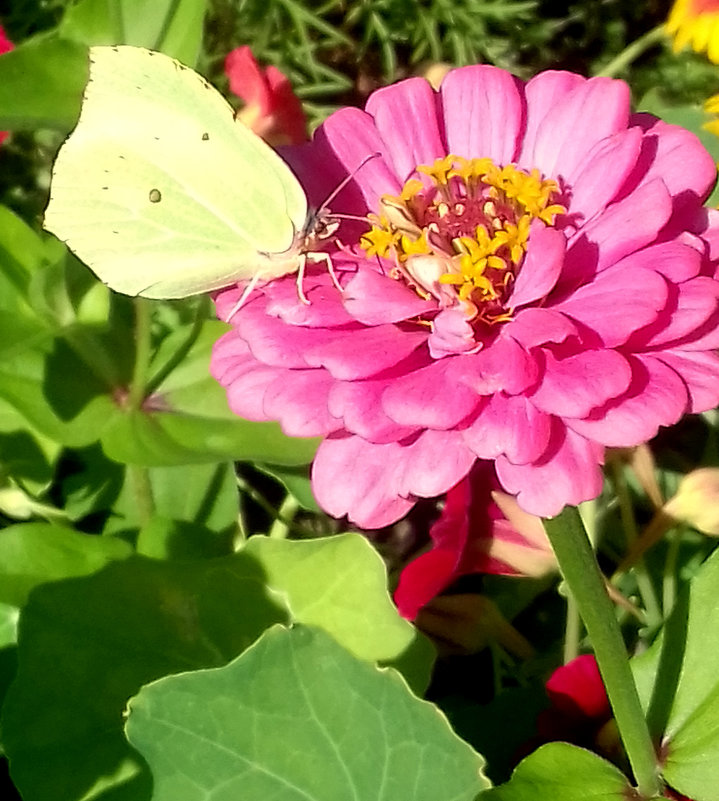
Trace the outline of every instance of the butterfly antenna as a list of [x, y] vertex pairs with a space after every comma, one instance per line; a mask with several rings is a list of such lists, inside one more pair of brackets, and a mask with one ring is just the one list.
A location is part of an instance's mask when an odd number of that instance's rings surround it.
[[[362, 167], [363, 167], [371, 160], [382, 155], [380, 152], [375, 152], [365, 157], [356, 168], [351, 171], [333, 190], [320, 206], [318, 212], [321, 213], [327, 209], [329, 205], [348, 184], [352, 180]], [[332, 215], [336, 217], [340, 215]]]

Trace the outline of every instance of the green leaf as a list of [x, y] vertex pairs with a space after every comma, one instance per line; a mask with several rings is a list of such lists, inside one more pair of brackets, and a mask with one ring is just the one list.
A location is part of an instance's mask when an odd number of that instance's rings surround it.
[[54, 35], [41, 34], [23, 42], [12, 51], [0, 56], [0, 129], [21, 130], [35, 130], [39, 128], [51, 128], [67, 133], [76, 123], [79, 113], [82, 95], [88, 76], [87, 49], [78, 43], [59, 38]]
[[[0, 294], [0, 305], [3, 310], [22, 308], [26, 308], [26, 303], [19, 303], [17, 298], [25, 298], [30, 278], [43, 264], [46, 258], [46, 247], [41, 237], [19, 217], [6, 207], [0, 205], [0, 280], [2, 280], [2, 294]], [[2, 73], [3, 61], [0, 57], [0, 76]], [[5, 86], [0, 83], [0, 94]]]
[[60, 27], [61, 35], [87, 45], [105, 45], [128, 44], [165, 52], [190, 66], [195, 66], [200, 51], [207, 0], [155, 0], [149, 10], [146, 0], [82, 0], [73, 6], [69, 7]]
[[30, 590], [43, 583], [94, 573], [112, 561], [126, 558], [132, 554], [132, 547], [121, 540], [82, 534], [71, 529], [48, 523], [31, 522], [12, 525], [4, 529], [0, 538], [0, 602], [20, 607], [25, 603]]
[[251, 649], [226, 667], [165, 678], [143, 689], [129, 704], [127, 738], [147, 759], [154, 777], [154, 801], [205, 801], [208, 797], [249, 801], [339, 801], [394, 801], [407, 797], [415, 801], [471, 801], [488, 783], [482, 773], [484, 760], [452, 732], [444, 716], [435, 707], [414, 697], [396, 671], [379, 669], [353, 657], [323, 632], [299, 627], [289, 630], [277, 626], [265, 634]]
[[[719, 783], [719, 606], [716, 601], [719, 584], [719, 552], [714, 552], [690, 582], [688, 605], [679, 603], [665, 629], [664, 642], [656, 644], [652, 652], [650, 666], [660, 665], [654, 670], [661, 693], [671, 701], [671, 690], [676, 686], [665, 732], [663, 748], [666, 754], [663, 775], [671, 786], [697, 801], [714, 801]], [[642, 668], [645, 673], [648, 667], [643, 663]]]
[[[239, 499], [233, 463], [222, 463], [213, 465], [192, 465], [146, 469], [152, 497], [155, 516], [140, 532], [137, 544], [138, 552], [157, 558], [194, 558], [227, 554], [233, 551], [233, 537], [236, 531], [239, 512]], [[139, 517], [132, 485], [134, 474], [130, 469], [127, 475], [127, 482], [119, 501], [113, 509], [116, 514], [125, 509], [124, 521], [138, 523]]]
[[111, 565], [92, 576], [43, 585], [31, 593], [20, 619], [17, 675], [3, 706], [2, 732], [14, 780], [25, 801], [76, 801], [81, 798], [108, 799], [115, 801], [150, 801], [150, 780], [145, 767], [125, 741], [122, 731], [122, 708], [143, 684], [172, 673], [223, 664], [244, 650], [268, 626], [287, 619], [277, 600], [269, 597], [256, 564], [241, 555], [193, 562], [161, 562], [135, 557]]
[[[228, 407], [225, 390], [210, 376], [209, 367], [213, 343], [228, 327], [223, 323], [208, 320], [187, 354], [164, 379], [144, 406], [158, 411], [126, 412], [116, 416], [103, 431], [102, 446], [109, 457], [121, 462], [149, 466], [165, 466], [223, 461], [265, 461], [280, 465], [293, 465], [309, 464], [320, 440], [286, 437], [276, 423], [260, 423], [243, 420], [232, 413]], [[173, 342], [177, 348], [186, 334], [180, 331], [161, 347], [157, 360], [163, 365]]]
[[253, 557], [263, 567], [269, 586], [286, 597], [293, 621], [319, 627], [331, 634], [340, 644], [356, 656], [369, 661], [393, 663], [410, 651], [417, 657], [401, 664], [415, 691], [422, 692], [428, 684], [434, 657], [432, 648], [427, 649], [415, 643], [424, 638], [411, 623], [400, 617], [388, 593], [386, 569], [382, 559], [364, 536], [352, 533], [312, 540], [279, 540], [261, 536], [250, 537], [243, 552]]
[[584, 798], [593, 801], [623, 801], [634, 796], [634, 791], [624, 775], [615, 766], [593, 753], [566, 743], [554, 742], [543, 746], [520, 762], [507, 783], [483, 793], [477, 801], [577, 801]]

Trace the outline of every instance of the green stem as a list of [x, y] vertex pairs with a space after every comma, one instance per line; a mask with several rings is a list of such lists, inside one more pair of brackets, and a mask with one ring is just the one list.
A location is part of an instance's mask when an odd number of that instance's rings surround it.
[[293, 520], [299, 509], [299, 504], [295, 497], [288, 493], [281, 505], [277, 513], [277, 517], [273, 523], [267, 535], [272, 538], [287, 539], [289, 532], [289, 523]]
[[[614, 461], [611, 466], [613, 483], [618, 501], [628, 552], [638, 538], [638, 533], [631, 500], [622, 465], [619, 461]], [[659, 626], [662, 621], [662, 613], [654, 586], [648, 573], [644, 559], [640, 557], [635, 564], [634, 573], [638, 588], [646, 614], [647, 624], [652, 628]]]
[[647, 50], [661, 42], [666, 36], [665, 26], [663, 24], [656, 27], [634, 41], [599, 71], [595, 73], [596, 76], [609, 77], [615, 77], [620, 74]]
[[[149, 302], [141, 298], [134, 298], [135, 316], [135, 363], [127, 402], [129, 413], [139, 412], [145, 399], [147, 378], [149, 367], [151, 347], [151, 315]], [[148, 523], [154, 515], [155, 505], [149, 471], [146, 467], [128, 464], [127, 469], [131, 483], [141, 525]]]
[[558, 517], [545, 520], [545, 527], [566, 583], [574, 598], [590, 638], [621, 737], [640, 792], [647, 799], [660, 794], [661, 789], [655, 754], [648, 728], [633, 679], [620, 629], [599, 568], [578, 511], [575, 507], [567, 507]]
[[146, 390], [150, 359], [151, 347], [151, 309], [150, 304], [147, 300], [138, 297], [134, 299], [135, 317], [135, 358], [133, 374], [128, 400], [128, 407], [133, 411], [139, 411], [146, 396]]

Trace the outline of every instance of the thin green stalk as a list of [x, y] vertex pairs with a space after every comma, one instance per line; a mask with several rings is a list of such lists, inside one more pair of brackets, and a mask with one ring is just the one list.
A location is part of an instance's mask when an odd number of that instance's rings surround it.
[[677, 567], [683, 532], [682, 528], [677, 527], [670, 532], [668, 539], [668, 546], [664, 568], [663, 595], [663, 608], [667, 610], [667, 614], [673, 609], [676, 598], [677, 586]]
[[573, 596], [570, 594], [567, 599], [567, 605], [565, 625], [565, 635], [563, 653], [563, 662], [566, 664], [579, 655], [579, 646], [581, 634], [581, 620], [578, 608]]
[[566, 583], [576, 602], [582, 619], [589, 635], [615, 718], [640, 793], [647, 799], [660, 794], [661, 789], [655, 753], [629, 664], [626, 650], [612, 604], [606, 590], [604, 581], [578, 511], [575, 507], [567, 507], [557, 518], [545, 520], [545, 527]]
[[268, 533], [270, 538], [287, 539], [289, 532], [289, 525], [294, 518], [299, 508], [299, 504], [296, 498], [292, 495], [288, 493], [280, 507], [277, 513], [277, 517], [273, 523]]
[[[638, 538], [638, 533], [632, 505], [621, 462], [615, 461], [611, 465], [613, 483], [619, 504], [620, 512], [628, 551]], [[663, 619], [662, 613], [654, 586], [648, 573], [644, 559], [638, 559], [634, 567], [634, 572], [638, 588], [646, 614], [647, 624], [652, 628], [660, 625]]]
[[[127, 404], [130, 411], [139, 411], [145, 398], [146, 386], [150, 358], [151, 344], [151, 315], [149, 302], [141, 298], [134, 298], [135, 316], [135, 360], [132, 380], [129, 391]], [[146, 467], [128, 464], [127, 469], [130, 480], [141, 525], [146, 524], [154, 516], [155, 508], [154, 499], [149, 471]]]
[[666, 36], [665, 26], [663, 24], [656, 27], [637, 39], [629, 45], [620, 53], [600, 70], [595, 73], [595, 76], [610, 77], [615, 77], [620, 74], [636, 60], [640, 56], [649, 49], [662, 41]]
[[140, 409], [145, 398], [149, 368], [151, 348], [151, 311], [150, 302], [137, 296], [134, 300], [135, 318], [135, 360], [132, 381], [130, 387], [128, 399], [128, 405], [131, 410], [136, 411]]

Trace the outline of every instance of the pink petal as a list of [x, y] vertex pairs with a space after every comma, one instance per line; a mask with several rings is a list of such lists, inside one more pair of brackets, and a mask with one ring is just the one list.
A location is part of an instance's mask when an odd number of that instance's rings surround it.
[[587, 350], [559, 360], [549, 351], [545, 351], [545, 372], [539, 387], [531, 396], [532, 403], [539, 409], [547, 413], [561, 416], [582, 418], [609, 399], [621, 395], [628, 387], [632, 378], [631, 369], [625, 357], [613, 350]]
[[690, 397], [690, 406], [688, 411], [692, 413], [699, 413], [716, 407], [719, 403], [719, 383], [716, 378], [719, 374], [719, 356], [711, 352], [691, 352], [675, 350], [660, 352], [655, 356], [678, 373], [687, 387]]
[[498, 457], [495, 464], [500, 482], [507, 491], [517, 496], [518, 503], [526, 512], [543, 517], [555, 516], [567, 505], [575, 505], [598, 496], [602, 489], [603, 477], [599, 466], [603, 460], [603, 448], [596, 444], [565, 428], [557, 421], [553, 438], [553, 444], [541, 462], [524, 465], [514, 465], [504, 456]]
[[677, 241], [668, 241], [649, 246], [630, 254], [617, 262], [614, 266], [617, 270], [622, 270], [628, 273], [639, 268], [653, 270], [661, 274], [674, 283], [682, 282], [697, 275], [701, 268], [701, 255], [695, 248]]
[[508, 396], [501, 393], [496, 393], [490, 397], [473, 423], [461, 431], [467, 446], [481, 459], [493, 459], [503, 454], [513, 463], [521, 464], [538, 460], [548, 447], [551, 433], [551, 418], [536, 408], [524, 396]]
[[429, 353], [433, 359], [442, 359], [449, 356], [472, 352], [476, 352], [478, 348], [473, 327], [462, 308], [450, 307], [442, 310], [434, 317], [428, 343]]
[[288, 375], [284, 372], [279, 375], [266, 387], [263, 403], [266, 419], [275, 419], [280, 422], [283, 432], [290, 436], [305, 437], [325, 435], [340, 428], [342, 423], [329, 413], [327, 401], [328, 393], [334, 382], [326, 372], [314, 370], [297, 370]]
[[411, 78], [397, 84], [375, 91], [370, 97], [366, 105], [366, 111], [372, 116], [384, 144], [395, 173], [402, 184], [414, 173], [417, 165], [430, 164], [447, 154], [440, 131], [437, 109], [437, 95], [427, 81], [421, 78]]
[[444, 79], [440, 91], [445, 123], [448, 152], [466, 158], [489, 157], [498, 165], [514, 162], [523, 121], [523, 100], [518, 80], [505, 71], [488, 65], [479, 65], [453, 70]]
[[658, 177], [662, 179], [673, 197], [684, 203], [690, 196], [697, 200], [704, 200], [715, 183], [716, 177], [716, 164], [695, 134], [681, 127], [667, 123], [649, 114], [635, 114], [630, 122], [641, 126], [645, 132], [643, 147], [637, 166], [638, 185], [642, 185]]
[[535, 358], [503, 330], [494, 342], [476, 354], [463, 356], [457, 367], [461, 367], [461, 382], [480, 395], [488, 395], [503, 390], [509, 394], [519, 394], [536, 382], [539, 373]]
[[589, 328], [599, 335], [605, 347], [612, 348], [624, 343], [633, 333], [654, 322], [667, 303], [668, 289], [665, 279], [652, 270], [631, 265], [629, 257], [620, 264], [609, 268], [600, 273], [590, 282], [580, 287], [564, 301], [552, 307]]
[[538, 166], [533, 163], [529, 164], [523, 156], [528, 155], [531, 161], [536, 147], [539, 130], [544, 120], [551, 114], [552, 108], [575, 89], [579, 88], [586, 82], [586, 78], [572, 72], [548, 70], [541, 72], [530, 80], [525, 86], [526, 109], [526, 127], [521, 152], [519, 158], [523, 166]]
[[606, 446], [621, 447], [630, 447], [647, 441], [656, 435], [659, 426], [668, 426], [677, 422], [688, 411], [688, 394], [684, 383], [674, 370], [652, 356], [644, 355], [639, 359], [631, 358], [633, 380], [625, 396], [612, 401], [585, 420], [566, 420], [567, 425], [582, 436]]
[[344, 295], [345, 308], [354, 319], [371, 326], [383, 323], [399, 322], [428, 312], [436, 306], [433, 302], [424, 300], [403, 283], [394, 280], [373, 269], [359, 269], [346, 285]]
[[550, 343], [564, 343], [569, 337], [579, 337], [577, 326], [565, 315], [552, 309], [534, 307], [522, 309], [507, 326], [508, 333], [527, 350], [539, 345]]
[[672, 209], [669, 193], [661, 181], [654, 181], [621, 200], [611, 205], [595, 219], [582, 227], [570, 243], [565, 261], [565, 267], [557, 292], [571, 290], [590, 280], [596, 273], [654, 241], [659, 232], [669, 219]]
[[[546, 72], [528, 83], [526, 89], [528, 108], [528, 135], [530, 126], [529, 121], [535, 114], [540, 103], [544, 106], [539, 113], [545, 112], [533, 139], [526, 137], [519, 161], [522, 166], [538, 167], [545, 176], [557, 177], [562, 176], [569, 181], [587, 160], [587, 154], [601, 140], [627, 127], [630, 100], [629, 89], [626, 83], [605, 78], [594, 78], [578, 84], [568, 91], [557, 92], [556, 80], [548, 79], [540, 80]], [[551, 96], [551, 106], [547, 102]]]
[[422, 330], [405, 330], [393, 325], [386, 325], [371, 327], [362, 327], [357, 324], [356, 328], [337, 329], [330, 331], [320, 340], [316, 337], [304, 347], [304, 357], [308, 366], [325, 368], [336, 378], [342, 380], [354, 380], [372, 377], [397, 364], [412, 353], [426, 341], [426, 332]]
[[532, 226], [529, 239], [527, 253], [518, 275], [512, 292], [507, 303], [512, 308], [517, 308], [544, 297], [553, 289], [563, 268], [566, 245], [566, 239], [563, 233], [555, 229], [547, 227], [537, 221]]
[[[309, 364], [305, 355], [317, 342], [316, 329], [304, 328], [297, 326], [289, 326], [279, 319], [266, 315], [265, 297], [257, 295], [250, 297], [238, 314], [234, 315], [233, 322], [241, 337], [247, 342], [254, 357], [270, 366], [299, 369], [314, 365]], [[336, 329], [327, 329], [327, 335], [331, 338]]]
[[[664, 321], [650, 337], [638, 335], [637, 340], [642, 342], [642, 349], [666, 348], [670, 343], [677, 343], [687, 338], [691, 341], [694, 337], [690, 336], [700, 331], [710, 323], [711, 334], [718, 336], [716, 315], [719, 308], [719, 282], [707, 276], [698, 276], [679, 285], [678, 298], [670, 320]], [[719, 342], [712, 347], [719, 347]]]
[[403, 425], [445, 430], [454, 427], [472, 413], [481, 401], [481, 396], [457, 380], [458, 358], [451, 358], [435, 361], [427, 366], [397, 378], [389, 385], [382, 397], [383, 410], [390, 418]]
[[403, 456], [403, 469], [399, 491], [402, 496], [434, 497], [447, 491], [467, 474], [475, 461], [475, 455], [467, 448], [458, 432], [426, 430], [410, 444], [404, 447]]
[[577, 174], [571, 177], [571, 195], [569, 203], [570, 214], [581, 214], [581, 222], [586, 223], [606, 207], [616, 196], [635, 165], [641, 148], [642, 134], [636, 127], [617, 133], [595, 144], [591, 152], [587, 154], [586, 161], [580, 165]]
[[[345, 325], [354, 321], [343, 305], [344, 295], [332, 284], [326, 271], [319, 276], [306, 274], [302, 289], [310, 303], [304, 303], [299, 301], [295, 276], [273, 281], [263, 287], [262, 291], [266, 297], [266, 314], [280, 319], [289, 325], [310, 328], [324, 328]], [[237, 291], [237, 300], [241, 292]]]
[[415, 428], [398, 424], [385, 413], [382, 406], [382, 396], [388, 386], [392, 386], [393, 378], [382, 380], [371, 380], [347, 382], [335, 382], [329, 393], [328, 408], [332, 416], [343, 419], [346, 430], [374, 443], [386, 443], [406, 438], [415, 432]]
[[335, 434], [328, 437], [320, 444], [312, 466], [312, 485], [314, 494], [319, 504], [331, 515], [339, 518], [346, 515], [361, 528], [372, 529], [390, 525], [406, 514], [415, 502], [414, 498], [401, 497], [397, 491], [398, 475], [402, 467], [403, 447], [400, 443], [374, 444], [355, 436], [344, 436]]
[[[323, 158], [308, 164], [307, 176], [302, 185], [311, 186], [332, 163], [327, 156], [333, 156], [336, 162], [342, 165], [344, 174], [357, 172], [353, 190], [361, 194], [366, 210], [377, 210], [381, 196], [385, 194], [398, 195], [405, 180], [396, 174], [392, 164], [392, 154], [385, 144], [370, 115], [356, 108], [346, 107], [328, 117], [315, 134], [316, 146]], [[345, 193], [349, 190], [344, 190], [333, 203], [333, 209], [347, 212], [357, 210], [357, 201], [345, 200]], [[363, 161], [372, 153], [380, 153], [380, 157], [372, 158], [360, 167]], [[337, 185], [336, 179], [332, 184]]]

